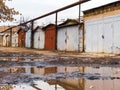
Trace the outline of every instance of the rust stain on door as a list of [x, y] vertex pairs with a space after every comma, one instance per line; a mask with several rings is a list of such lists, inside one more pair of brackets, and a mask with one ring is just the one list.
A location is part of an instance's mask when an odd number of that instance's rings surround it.
[[21, 47], [25, 47], [25, 36], [26, 34], [24, 29], [20, 28], [18, 31], [18, 46]]
[[56, 48], [56, 25], [54, 24], [51, 24], [47, 25], [45, 28], [44, 26], [45, 34], [45, 49], [50, 50], [55, 50]]

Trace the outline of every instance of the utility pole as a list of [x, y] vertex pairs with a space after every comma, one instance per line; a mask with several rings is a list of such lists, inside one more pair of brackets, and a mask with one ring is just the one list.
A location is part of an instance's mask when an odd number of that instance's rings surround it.
[[34, 40], [33, 37], [34, 24], [34, 21], [31, 21], [31, 48], [35, 47], [33, 45]]
[[[79, 4], [79, 23], [80, 23], [81, 11], [81, 4]], [[80, 1], [82, 0], [78, 0]]]
[[56, 12], [55, 22], [56, 28], [56, 43], [55, 48], [57, 51], [57, 26], [58, 22], [57, 24], [58, 18], [58, 12]]

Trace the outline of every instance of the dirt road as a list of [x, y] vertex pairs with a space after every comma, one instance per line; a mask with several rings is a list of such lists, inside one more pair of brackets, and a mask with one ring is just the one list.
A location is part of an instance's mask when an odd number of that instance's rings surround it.
[[23, 52], [24, 53], [29, 53], [38, 54], [51, 55], [57, 55], [57, 53], [50, 51], [41, 50], [35, 49], [22, 48], [16, 47], [0, 47], [0, 51], [3, 52], [17, 53]]
[[47, 62], [49, 62], [51, 64], [59, 64], [64, 65], [62, 64], [67, 65], [68, 63], [68, 65], [72, 64], [76, 65], [91, 64], [108, 65], [119, 65], [120, 63], [120, 57], [119, 55], [107, 54], [98, 54], [84, 53], [68, 52], [64, 52], [52, 51], [42, 50], [32, 49], [22, 48], [16, 47], [18, 48], [8, 47], [0, 47], [0, 57], [28, 57], [26, 58], [35, 57], [40, 57], [44, 56], [49, 58], [46, 59], [51, 58], [55, 60], [47, 60]]
[[[14, 53], [18, 53], [22, 52], [23, 53], [28, 53], [39, 54], [51, 56], [60, 56], [58, 55], [63, 56], [67, 56], [80, 57], [111, 57], [115, 56], [116, 58], [116, 55], [112, 54], [105, 54], [101, 53], [103, 54], [89, 53], [85, 53], [71, 52], [59, 52], [54, 50], [54, 51], [43, 50], [33, 49], [26, 48], [14, 47], [0, 47], [0, 51], [3, 52]], [[118, 58], [120, 57], [118, 56], [117, 56]]]

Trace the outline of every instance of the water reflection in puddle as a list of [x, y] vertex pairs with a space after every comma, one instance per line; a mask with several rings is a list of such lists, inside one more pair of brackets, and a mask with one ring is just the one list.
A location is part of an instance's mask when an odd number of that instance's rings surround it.
[[[118, 67], [76, 67], [66, 66], [56, 67], [58, 66], [50, 67], [45, 67], [21, 66], [13, 66], [15, 67], [7, 68], [3, 69], [4, 72], [11, 73], [22, 73], [33, 76], [32, 78], [34, 78], [34, 75], [37, 75], [38, 79], [39, 80], [35, 79], [29, 80], [32, 82], [24, 83], [19, 83], [15, 85], [16, 84], [4, 85], [0, 84], [0, 90], [49, 90], [47, 89], [52, 90], [119, 90], [120, 86], [120, 68]], [[40, 77], [41, 79], [38, 78]]]
[[120, 81], [118, 80], [93, 80], [77, 79], [62, 79], [60, 80], [50, 80], [45, 82], [43, 81], [34, 81], [34, 84], [32, 85], [25, 84], [11, 85], [6, 85], [0, 86], [0, 90], [119, 90], [120, 86], [119, 85]]
[[[45, 63], [43, 62], [49, 60], [50, 57], [43, 56], [43, 57], [38, 58], [34, 57], [30, 58], [27, 57], [27, 60], [26, 58], [18, 57], [12, 58], [14, 57], [2, 59], [1, 63], [3, 63], [2, 65], [0, 69], [0, 90], [119, 90], [120, 88], [120, 67], [99, 67], [81, 66], [55, 66], [57, 65], [52, 66]], [[12, 65], [13, 62], [13, 66], [11, 66], [10, 68], [6, 68]], [[4, 63], [8, 63], [9, 65], [4, 65], [5, 64]], [[2, 68], [3, 66], [4, 66], [4, 68]], [[55, 59], [50, 59], [53, 60]], [[10, 62], [13, 61], [12, 63]], [[15, 62], [18, 61], [20, 62]], [[6, 61], [8, 62], [5, 62]]]

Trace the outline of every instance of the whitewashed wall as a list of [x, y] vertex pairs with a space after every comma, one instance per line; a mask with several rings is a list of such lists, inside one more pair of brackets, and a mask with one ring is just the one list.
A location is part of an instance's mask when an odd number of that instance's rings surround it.
[[110, 53], [114, 53], [119, 54], [120, 52], [120, 38], [119, 40], [120, 36], [120, 15], [116, 15], [112, 16], [104, 17], [103, 18], [91, 20], [85, 21], [85, 51], [88, 52], [93, 52], [100, 53], [98, 52]]
[[3, 39], [3, 46], [8, 46], [6, 47], [10, 46], [10, 35], [8, 34], [4, 34]]
[[45, 41], [45, 32], [39, 28], [39, 30], [37, 30], [34, 34], [34, 48], [39, 49], [44, 49]]
[[57, 50], [65, 51], [66, 50], [66, 46], [67, 40], [66, 41], [67, 29], [65, 28], [59, 28], [57, 34]]
[[14, 34], [12, 34], [12, 47], [18, 47], [18, 34], [16, 33]]
[[28, 30], [26, 33], [25, 43], [25, 47], [30, 48], [31, 48], [31, 30]]
[[81, 34], [80, 33], [79, 26], [77, 25], [73, 26], [66, 27], [58, 28], [57, 37], [57, 49], [63, 51], [79, 51], [80, 49], [80, 36]]
[[6, 46], [6, 35], [4, 35], [3, 38], [3, 46]]

